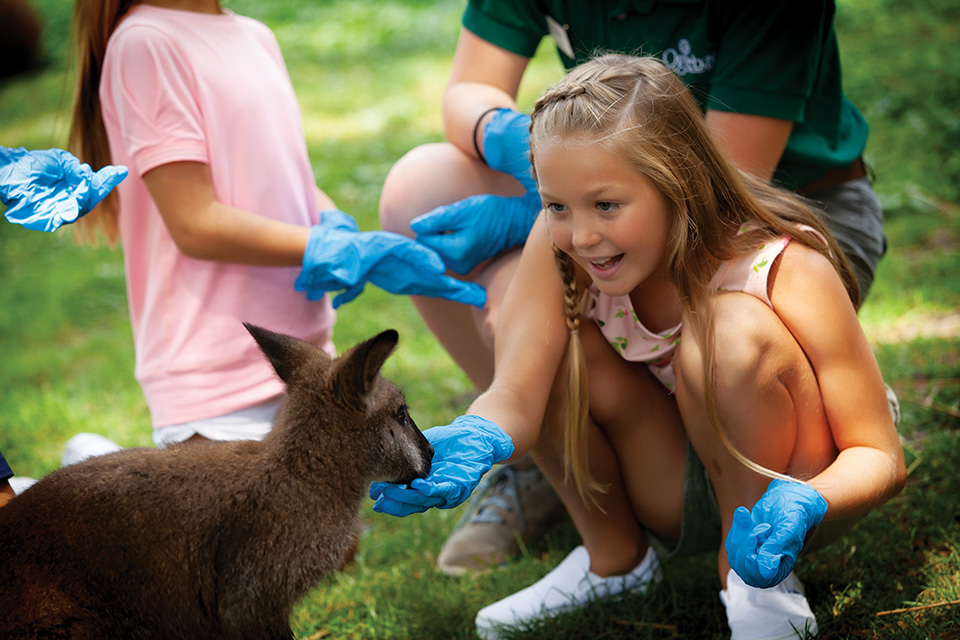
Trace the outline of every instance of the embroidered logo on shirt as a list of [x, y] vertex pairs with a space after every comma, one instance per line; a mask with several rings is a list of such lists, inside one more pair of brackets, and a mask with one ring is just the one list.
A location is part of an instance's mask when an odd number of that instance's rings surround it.
[[668, 48], [663, 51], [662, 58], [664, 64], [679, 76], [704, 73], [713, 69], [715, 64], [715, 54], [710, 54], [701, 58], [693, 55], [690, 41], [682, 37], [678, 43], [677, 48]]

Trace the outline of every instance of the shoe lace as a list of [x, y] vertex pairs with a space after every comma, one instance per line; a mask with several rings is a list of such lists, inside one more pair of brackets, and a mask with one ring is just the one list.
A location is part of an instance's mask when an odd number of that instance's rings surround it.
[[526, 527], [524, 512], [519, 496], [520, 483], [519, 474], [528, 472], [519, 472], [509, 465], [502, 465], [485, 477], [474, 491], [467, 505], [467, 509], [457, 524], [455, 530], [459, 529], [471, 522], [483, 522], [502, 523], [506, 522], [501, 513], [505, 511], [516, 511], [519, 530], [523, 531]]

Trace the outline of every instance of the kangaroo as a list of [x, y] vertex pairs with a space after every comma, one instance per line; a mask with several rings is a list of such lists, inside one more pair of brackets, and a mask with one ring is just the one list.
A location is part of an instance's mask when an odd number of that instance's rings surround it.
[[372, 480], [405, 483], [428, 474], [434, 450], [410, 417], [402, 391], [378, 373], [399, 339], [396, 331], [387, 330], [334, 359], [308, 342], [245, 324], [286, 386], [287, 396], [265, 440], [179, 445], [164, 449], [129, 449], [56, 470], [0, 510], [0, 639], [188, 639], [293, 638], [289, 620], [293, 606], [326, 575], [339, 569], [355, 544], [359, 529], [359, 510]]

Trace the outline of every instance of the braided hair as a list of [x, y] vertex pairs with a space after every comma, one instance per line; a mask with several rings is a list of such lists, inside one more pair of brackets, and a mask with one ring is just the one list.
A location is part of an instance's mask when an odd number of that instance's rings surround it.
[[563, 284], [565, 318], [570, 337], [566, 353], [566, 387], [561, 414], [564, 418], [563, 439], [563, 458], [564, 480], [568, 481], [572, 478], [578, 491], [587, 504], [596, 503], [594, 492], [603, 489], [592, 477], [589, 466], [587, 443], [589, 420], [589, 394], [585, 361], [579, 335], [581, 316], [581, 296], [574, 263], [571, 257], [554, 244], [552, 246]]

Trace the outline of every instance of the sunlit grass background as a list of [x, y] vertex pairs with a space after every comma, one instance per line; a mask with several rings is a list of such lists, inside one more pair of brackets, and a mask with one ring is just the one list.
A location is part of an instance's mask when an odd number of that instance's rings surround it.
[[[851, 535], [826, 550], [802, 559], [799, 565], [825, 638], [960, 637], [960, 596], [960, 218], [960, 9], [953, 0], [839, 0], [837, 19], [848, 95], [861, 107], [873, 127], [866, 157], [877, 173], [876, 186], [885, 203], [890, 249], [860, 316], [888, 381], [900, 394], [903, 412], [901, 431], [912, 473], [902, 496], [865, 519]], [[150, 445], [150, 422], [136, 381], [120, 250], [76, 248], [67, 233], [45, 235], [0, 222], [0, 447], [18, 473], [39, 477], [58, 467], [63, 441], [78, 431], [100, 432], [127, 446]], [[226, 7], [264, 20], [278, 34], [300, 102], [317, 182], [366, 229], [376, 229], [379, 187], [393, 163], [414, 145], [441, 139], [439, 105], [459, 27], [463, 0], [391, 0], [369, 3], [346, 0], [226, 0]], [[570, 525], [561, 525], [504, 570], [456, 580], [441, 576], [432, 568], [437, 551], [461, 512], [457, 509], [399, 520], [365, 511], [367, 528], [356, 564], [317, 588], [295, 611], [295, 628], [300, 638], [470, 638], [477, 609], [534, 581], [555, 565], [578, 540]], [[650, 598], [635, 597], [568, 615], [524, 636], [560, 638], [723, 637], [725, 626], [712, 557], [669, 562], [666, 581]], [[420, 427], [445, 424], [465, 408], [473, 394], [470, 385], [423, 326], [408, 300], [372, 288], [341, 310], [334, 340], [341, 350], [389, 326], [399, 329], [402, 341], [385, 372], [405, 389]], [[69, 1], [34, 0], [45, 21], [43, 69], [0, 84], [0, 145], [38, 148], [65, 145], [71, 87], [68, 59]], [[545, 44], [524, 81], [520, 103], [526, 106], [562, 72], [554, 52]], [[896, 613], [885, 613], [922, 604], [937, 606]]]

